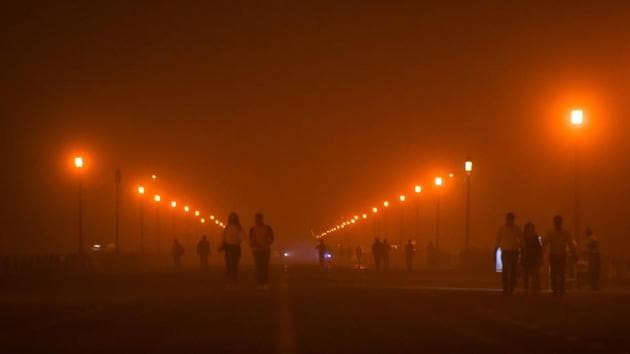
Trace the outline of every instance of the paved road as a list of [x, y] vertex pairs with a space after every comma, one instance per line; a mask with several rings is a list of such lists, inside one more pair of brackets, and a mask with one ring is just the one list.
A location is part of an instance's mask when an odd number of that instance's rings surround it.
[[517, 295], [507, 298], [481, 281], [446, 275], [412, 275], [400, 273], [388, 275], [343, 271], [324, 274], [313, 268], [302, 267], [274, 273], [274, 283], [271, 291], [255, 290], [247, 273], [237, 289], [226, 289], [219, 270], [203, 276], [193, 273], [173, 274], [102, 275], [72, 279], [2, 281], [0, 300], [0, 344], [8, 350], [2, 352], [125, 353], [401, 353], [437, 352], [444, 353], [581, 353], [630, 353], [630, 295], [622, 293], [573, 293], [563, 299], [541, 296]]

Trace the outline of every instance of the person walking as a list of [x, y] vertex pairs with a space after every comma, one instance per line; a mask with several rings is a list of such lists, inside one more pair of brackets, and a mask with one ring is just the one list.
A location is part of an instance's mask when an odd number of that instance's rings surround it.
[[238, 281], [238, 267], [241, 256], [241, 242], [245, 237], [245, 233], [241, 225], [239, 217], [234, 211], [228, 215], [228, 223], [223, 232], [220, 250], [224, 252], [225, 256], [226, 272], [228, 279], [233, 285]]
[[358, 269], [363, 269], [363, 251], [360, 245], [358, 245], [355, 249], [355, 255], [357, 262]]
[[524, 226], [521, 260], [523, 271], [523, 278], [524, 288], [534, 295], [540, 291], [540, 268], [542, 264], [543, 255], [542, 248], [542, 244], [539, 236], [536, 231], [533, 223], [529, 222]]
[[413, 269], [413, 260], [415, 252], [415, 248], [413, 242], [412, 244], [412, 240], [408, 240], [407, 244], [405, 246], [405, 253], [406, 267], [407, 271], [412, 271]]
[[591, 290], [596, 291], [600, 289], [601, 255], [600, 254], [600, 242], [598, 238], [593, 234], [593, 230], [588, 226], [585, 231], [586, 237], [586, 251], [588, 259], [588, 277], [589, 283]]
[[503, 291], [505, 295], [509, 295], [513, 294], [517, 280], [517, 270], [519, 253], [522, 235], [520, 228], [515, 223], [515, 217], [514, 213], [510, 212], [506, 214], [506, 223], [500, 228], [498, 232], [494, 254], [496, 259], [497, 250], [501, 249], [502, 275]]
[[249, 243], [252, 250], [255, 264], [258, 287], [262, 289], [269, 289], [269, 279], [268, 275], [269, 271], [270, 251], [270, 247], [274, 240], [274, 234], [272, 228], [264, 223], [264, 215], [258, 212], [255, 216], [255, 225], [249, 230]]
[[563, 228], [563, 220], [561, 216], [557, 215], [553, 219], [554, 228], [550, 231], [549, 231], [544, 241], [544, 246], [549, 248], [549, 259], [551, 278], [551, 285], [554, 296], [563, 296], [565, 293], [565, 279], [567, 264], [567, 249], [570, 249], [573, 257], [577, 258], [576, 253], [575, 244], [570, 233]]
[[174, 239], [171, 250], [171, 252], [174, 262], [174, 267], [176, 271], [180, 271], [181, 269], [181, 259], [184, 253], [184, 249], [183, 247], [177, 239]]
[[197, 247], [197, 254], [199, 258], [200, 264], [200, 269], [205, 272], [208, 270], [208, 260], [210, 253], [210, 245], [207, 239], [207, 235], [203, 235], [201, 240], [198, 242]]

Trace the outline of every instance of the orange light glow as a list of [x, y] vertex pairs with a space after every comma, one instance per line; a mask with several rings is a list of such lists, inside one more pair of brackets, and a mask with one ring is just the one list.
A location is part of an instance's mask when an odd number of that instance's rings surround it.
[[353, 219], [351, 221], [352, 224], [356, 223], [356, 221], [357, 220]]
[[210, 215], [210, 220], [215, 220], [215, 216], [214, 215]]
[[177, 202], [175, 201], [171, 201], [170, 205], [173, 209], [174, 208], [177, 206]]
[[383, 204], [383, 205], [386, 209], [389, 205], [389, 202], [387, 201], [386, 200]]
[[449, 173], [448, 176], [449, 178], [453, 178], [454, 176], [454, 174], [453, 173]]
[[473, 167], [473, 162], [469, 159], [467, 160], [466, 160], [464, 165], [465, 169], [465, 172], [470, 175], [472, 171]]
[[365, 214], [362, 214], [362, 218], [365, 219], [367, 218], [367, 214], [363, 213]]
[[204, 222], [205, 224], [205, 218], [201, 218], [200, 222], [203, 224]]
[[156, 174], [152, 174], [151, 179], [152, 177], [152, 180], [156, 181], [158, 177], [157, 176]]
[[416, 185], [414, 189], [415, 193], [421, 193], [422, 191], [422, 186], [418, 185]]
[[581, 109], [573, 109], [570, 115], [570, 119], [571, 125], [576, 126], [580, 126], [584, 124], [584, 111]]
[[404, 195], [400, 195], [399, 199], [401, 202], [405, 202], [406, 198], [406, 196]]
[[74, 164], [75, 168], [80, 169], [82, 169], [84, 166], [84, 161], [83, 157], [79, 156], [75, 156], [77, 157], [74, 157]]
[[378, 212], [378, 208], [374, 207], [373, 206], [372, 211], [373, 213], [377, 213]]
[[154, 201], [156, 202], [160, 202], [161, 200], [161, 196], [156, 194], [155, 196], [154, 194]]
[[142, 186], [138, 186], [137, 190], [138, 194], [143, 195], [145, 192], [145, 188]]
[[195, 210], [194, 215], [196, 216], [200, 216], [200, 212], [197, 210]]
[[357, 216], [356, 214], [354, 217], [355, 220], [358, 220], [359, 218], [358, 214]]
[[443, 185], [443, 181], [442, 177], [438, 177], [440, 176], [436, 177], [435, 178], [435, 185], [439, 187]]
[[187, 206], [184, 206], [184, 210], [187, 214], [190, 210], [189, 206], [185, 205]]

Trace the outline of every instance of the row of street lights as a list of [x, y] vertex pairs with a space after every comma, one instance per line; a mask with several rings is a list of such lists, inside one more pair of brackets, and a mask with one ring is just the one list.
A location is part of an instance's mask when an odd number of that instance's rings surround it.
[[[473, 165], [472, 160], [468, 158], [464, 163], [464, 170], [466, 174], [466, 186], [467, 190], [466, 207], [466, 231], [465, 246], [468, 250], [470, 235], [470, 178], [472, 173]], [[436, 203], [435, 238], [436, 248], [439, 248], [440, 236], [440, 206], [441, 190], [445, 180], [440, 176], [436, 176], [433, 181], [435, 189]], [[343, 221], [339, 224], [333, 226], [315, 236], [317, 238], [323, 238], [330, 235], [344, 230], [356, 224], [360, 221], [368, 218], [368, 213], [363, 213], [361, 218], [356, 215], [349, 219]], [[424, 190], [422, 185], [414, 185], [413, 190], [415, 194], [415, 233], [417, 237], [420, 233], [419, 229], [420, 211], [420, 196]], [[383, 207], [381, 219], [382, 223], [386, 225], [386, 211], [390, 206], [390, 202], [386, 200], [382, 203]], [[400, 230], [399, 234], [400, 238], [400, 245], [403, 241], [404, 223], [404, 214], [401, 209], [400, 218]], [[401, 208], [407, 201], [407, 196], [401, 193], [398, 198]], [[379, 213], [378, 207], [372, 207], [371, 211], [374, 216]], [[381, 234], [381, 227], [378, 223], [378, 233]], [[449, 173], [449, 178], [455, 177], [453, 173]]]
[[[573, 141], [573, 207], [574, 235], [578, 236], [580, 223], [580, 180], [579, 182], [580, 175], [578, 139], [574, 138]], [[467, 158], [464, 163], [464, 171], [466, 175], [466, 195], [465, 234], [465, 250], [470, 250], [470, 226], [471, 222], [470, 205], [471, 178], [473, 167], [473, 163], [471, 159]], [[440, 191], [444, 181], [441, 176], [436, 176], [434, 182], [436, 197], [436, 225], [435, 236], [436, 248], [439, 248], [440, 234]], [[569, 121], [570, 125], [575, 129], [580, 129], [585, 123], [585, 115], [583, 109], [578, 108], [570, 110]], [[333, 226], [317, 235], [316, 238], [322, 238], [345, 229], [355, 224], [359, 219], [356, 217]], [[416, 185], [414, 191], [416, 194], [416, 219], [415, 230], [416, 236], [419, 235], [419, 209], [420, 195], [423, 190], [421, 185]], [[385, 216], [385, 211], [389, 206], [389, 201], [383, 203], [384, 210], [382, 220]], [[401, 238], [402, 236], [402, 226], [404, 223], [404, 214], [401, 212]], [[401, 203], [405, 203], [406, 195], [400, 195], [399, 199]], [[378, 214], [378, 208], [372, 207], [372, 214]], [[454, 177], [450, 173], [448, 177]]]
[[[79, 255], [84, 255], [85, 251], [84, 244], [83, 221], [83, 176], [86, 165], [85, 157], [81, 156], [73, 156], [73, 165], [78, 175], [77, 179], [78, 195], [77, 205], [78, 241], [78, 245], [77, 250]], [[136, 189], [137, 194], [140, 198], [140, 237], [139, 239], [140, 253], [144, 254], [144, 238], [145, 234], [144, 215], [144, 203], [145, 195], [149, 190], [143, 185], [139, 185]], [[115, 227], [116, 231], [116, 253], [119, 253], [120, 237], [119, 222], [121, 172], [116, 170], [115, 178], [116, 184], [116, 223]], [[162, 195], [156, 191], [151, 198], [155, 204], [156, 238], [158, 254], [160, 252], [160, 207], [162, 200]], [[225, 224], [217, 217], [211, 213], [208, 218], [211, 222], [211, 224], [221, 228], [225, 228]], [[193, 214], [200, 224], [206, 224], [206, 219], [199, 210], [195, 210]], [[176, 200], [170, 200], [170, 206], [172, 212], [176, 211], [178, 204]], [[184, 205], [182, 211], [187, 215], [190, 211], [190, 206]], [[157, 175], [153, 174], [151, 178], [154, 182], [157, 181]], [[174, 214], [172, 214], [171, 225], [174, 226]]]

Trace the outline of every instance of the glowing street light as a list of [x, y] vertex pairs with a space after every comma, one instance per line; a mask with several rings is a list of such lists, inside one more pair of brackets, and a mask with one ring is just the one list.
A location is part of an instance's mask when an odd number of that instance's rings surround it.
[[155, 213], [156, 233], [157, 253], [161, 253], [160, 226], [160, 221], [159, 206], [161, 201], [161, 197], [158, 193], [154, 195], [154, 200], [156, 204], [155, 207]]
[[151, 178], [153, 181], [157, 181], [158, 177], [156, 174], [152, 174], [151, 177]]
[[400, 195], [399, 198], [400, 202], [405, 202], [406, 200], [406, 196], [404, 195]]
[[365, 213], [363, 213], [362, 216], [363, 219], [367, 219], [367, 214]]
[[171, 201], [170, 204], [171, 208], [176, 208], [177, 206], [177, 202], [175, 201]]
[[195, 210], [194, 215], [198, 217], [199, 215], [200, 217], [200, 211], [199, 210]]
[[[573, 146], [574, 182], [573, 180], [574, 188], [574, 218], [574, 237], [578, 237], [579, 229], [580, 210], [579, 181], [580, 170], [579, 151], [579, 144], [576, 136], [574, 137]], [[570, 123], [575, 128], [580, 128], [585, 124], [584, 112], [581, 108], [571, 109], [570, 118]]]
[[570, 119], [571, 125], [576, 126], [582, 126], [584, 123], [584, 113], [582, 109], [573, 109], [570, 115]]
[[213, 215], [211, 215], [209, 216], [210, 220], [215, 220], [215, 216]]
[[466, 211], [465, 234], [465, 251], [469, 251], [470, 241], [470, 183], [473, 166], [473, 161], [469, 158], [467, 158], [464, 163], [464, 168], [466, 175]]
[[434, 181], [436, 188], [436, 248], [440, 249], [439, 248], [440, 230], [440, 191], [443, 184], [443, 180], [441, 176], [436, 176]]
[[73, 159], [75, 169], [79, 172], [78, 183], [78, 245], [78, 252], [81, 257], [83, 254], [83, 221], [82, 214], [83, 216], [82, 196], [83, 192], [82, 173], [81, 173], [84, 167], [84, 158], [81, 156], [75, 156]]
[[422, 191], [422, 186], [420, 185], [415, 185], [414, 189], [415, 195], [416, 193], [415, 218], [415, 232], [417, 238], [419, 235], [419, 228], [420, 208], [420, 195]]
[[140, 253], [143, 254], [144, 252], [144, 201], [145, 187], [141, 185], [137, 187], [137, 193], [139, 194], [140, 198]]
[[385, 208], [389, 207], [389, 202], [388, 201], [384, 201], [383, 205]]
[[377, 213], [378, 212], [378, 208], [377, 207], [373, 207], [372, 209], [372, 213]]
[[190, 209], [188, 205], [185, 205], [184, 208], [183, 207], [185, 213], [187, 213], [191, 210]]
[[200, 221], [203, 225], [206, 221], [205, 220], [205, 219], [206, 218], [201, 218]]

